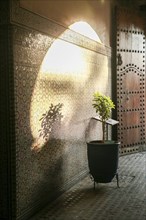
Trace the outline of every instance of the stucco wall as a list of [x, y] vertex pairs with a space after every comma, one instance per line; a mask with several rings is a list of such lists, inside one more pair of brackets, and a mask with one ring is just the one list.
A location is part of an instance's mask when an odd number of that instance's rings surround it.
[[111, 12], [111, 2], [108, 0], [68, 0], [70, 1], [62, 0], [42, 0], [36, 0], [38, 1], [30, 0], [28, 1], [24, 0], [20, 0], [20, 7], [24, 8], [31, 11], [32, 12], [53, 20], [54, 21], [66, 27], [68, 27], [72, 24], [78, 21], [84, 21], [90, 24], [91, 26], [96, 32], [100, 37], [101, 40], [105, 45], [110, 46], [110, 39], [109, 39], [111, 28], [111, 22], [110, 18]]
[[[97, 22], [96, 27], [100, 26], [101, 36], [98, 32], [100, 39], [104, 39], [103, 44], [99, 43], [70, 30], [66, 27], [61, 25], [65, 15], [61, 14], [61, 22], [57, 23], [35, 14], [20, 7], [17, 1], [13, 1], [11, 19], [13, 26], [14, 73], [15, 95], [15, 123], [16, 145], [16, 188], [17, 218], [22, 219], [27, 219], [29, 215], [37, 210], [47, 202], [53, 199], [81, 178], [88, 173], [87, 157], [86, 152], [86, 141], [92, 138], [100, 138], [100, 126], [96, 123], [89, 120], [95, 113], [92, 107], [92, 94], [97, 90], [110, 95], [111, 91], [111, 49], [104, 44], [109, 41], [108, 35], [102, 21], [100, 22], [92, 17], [93, 23]], [[40, 120], [45, 112], [49, 110], [49, 120], [50, 126], [49, 135], [46, 139], [40, 136], [40, 131], [43, 127]], [[59, 110], [58, 106], [59, 103], [63, 104]], [[91, 13], [95, 8], [90, 6]], [[88, 22], [88, 17], [85, 12], [86, 21]], [[47, 62], [50, 67], [44, 67]], [[77, 15], [72, 12], [74, 19]], [[110, 16], [106, 20], [110, 21]], [[44, 136], [45, 130], [42, 130]], [[55, 9], [54, 3], [52, 8]]]

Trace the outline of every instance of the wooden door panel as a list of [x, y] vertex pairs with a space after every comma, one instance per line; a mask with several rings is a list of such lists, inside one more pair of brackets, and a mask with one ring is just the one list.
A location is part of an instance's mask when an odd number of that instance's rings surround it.
[[132, 108], [132, 111], [139, 111], [141, 107], [141, 95], [134, 92], [132, 94], [131, 89], [130, 91], [126, 91], [125, 93], [121, 95], [121, 109], [122, 109], [125, 110], [123, 109], [129, 110], [127, 109], [131, 110]]
[[123, 112], [122, 115], [123, 118], [122, 123], [122, 128], [123, 126], [126, 130], [127, 129], [132, 127], [135, 128], [139, 126], [141, 122], [141, 116], [140, 111], [134, 112], [128, 111], [130, 112]]
[[[131, 91], [136, 92], [138, 87], [139, 87], [141, 79], [140, 78], [140, 74], [141, 73], [137, 72], [136, 67], [131, 67], [129, 68], [125, 68], [125, 69], [122, 79], [123, 86], [124, 88], [122, 89], [126, 89], [127, 93], [129, 90], [129, 92]], [[130, 82], [132, 83], [129, 83]]]
[[146, 117], [145, 108], [145, 47], [145, 33], [144, 29], [142, 25], [142, 20], [140, 16], [135, 12], [126, 9], [120, 8], [117, 11], [117, 58], [117, 108], [119, 124], [118, 131], [118, 137], [121, 142], [121, 147], [125, 149], [131, 147], [136, 147], [145, 144], [145, 138], [146, 134], [145, 129], [146, 128], [145, 121], [145, 115]]
[[[122, 140], [121, 143], [124, 148], [127, 147], [131, 147], [136, 146], [141, 144], [141, 142], [139, 138], [139, 137], [141, 134], [140, 129], [139, 131], [136, 127], [135, 129], [127, 129], [123, 130], [122, 135], [123, 139], [122, 137], [123, 142]], [[124, 140], [126, 139], [126, 141], [127, 139], [126, 144]], [[131, 135], [131, 131], [133, 134], [134, 135]]]

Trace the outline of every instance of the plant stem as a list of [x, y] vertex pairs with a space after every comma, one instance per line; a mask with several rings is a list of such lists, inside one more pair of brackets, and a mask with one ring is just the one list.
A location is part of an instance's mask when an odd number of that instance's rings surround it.
[[104, 120], [102, 123], [103, 136], [103, 142], [105, 142], [105, 134], [106, 129], [105, 125], [106, 127], [106, 122]]

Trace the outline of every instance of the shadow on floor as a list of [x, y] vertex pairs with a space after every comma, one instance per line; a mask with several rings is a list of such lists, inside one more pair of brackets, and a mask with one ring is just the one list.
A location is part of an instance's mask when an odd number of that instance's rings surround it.
[[93, 183], [89, 175], [88, 176], [70, 189], [53, 202], [47, 206], [41, 211], [29, 220], [146, 220], [146, 183], [145, 179], [146, 171], [146, 152], [141, 153], [137, 153], [120, 157], [118, 170], [119, 174], [119, 180], [120, 188], [117, 188], [116, 179], [115, 177], [111, 183], [101, 184], [96, 184], [96, 188], [94, 191]]

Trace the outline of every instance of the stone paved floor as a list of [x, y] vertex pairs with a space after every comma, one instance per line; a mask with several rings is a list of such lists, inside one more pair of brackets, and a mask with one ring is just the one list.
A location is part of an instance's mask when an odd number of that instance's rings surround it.
[[146, 220], [146, 152], [142, 152], [140, 153], [133, 154], [120, 157], [119, 164], [119, 174], [120, 188], [117, 187], [115, 178], [111, 183], [101, 184], [96, 184], [96, 188], [94, 191], [92, 179], [88, 176], [66, 192], [62, 195], [56, 200], [47, 206], [41, 211], [29, 220]]

